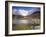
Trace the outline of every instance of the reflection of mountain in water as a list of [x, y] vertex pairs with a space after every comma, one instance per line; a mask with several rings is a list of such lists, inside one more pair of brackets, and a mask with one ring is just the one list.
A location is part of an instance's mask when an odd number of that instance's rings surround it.
[[[39, 20], [38, 22], [39, 24], [40, 19], [39, 21], [40, 18], [40, 11], [37, 11], [33, 13], [32, 14], [27, 16], [16, 15], [12, 16], [14, 17], [13, 22], [15, 24], [28, 24], [26, 23], [30, 24], [28, 23], [32, 24], [31, 23], [36, 23], [37, 22], [37, 18]], [[33, 22], [32, 21], [32, 19], [34, 19]], [[35, 21], [36, 18], [36, 22]]]

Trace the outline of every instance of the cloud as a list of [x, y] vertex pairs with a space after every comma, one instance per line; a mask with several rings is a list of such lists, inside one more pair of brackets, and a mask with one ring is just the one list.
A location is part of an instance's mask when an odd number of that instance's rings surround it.
[[35, 12], [37, 11], [41, 11], [39, 10], [41, 9], [35, 8], [31, 10], [29, 10], [29, 15], [30, 15]]
[[20, 11], [19, 15], [20, 14], [23, 16], [27, 16], [28, 15], [28, 11], [26, 10], [21, 10], [20, 8], [19, 13]]
[[15, 9], [14, 8], [12, 12], [15, 16], [15, 14], [17, 10]]
[[40, 11], [40, 9], [36, 8], [30, 10], [18, 9], [20, 10], [14, 9], [13, 10], [13, 14], [15, 15], [19, 15], [26, 16], [30, 15], [35, 12], [38, 11]]

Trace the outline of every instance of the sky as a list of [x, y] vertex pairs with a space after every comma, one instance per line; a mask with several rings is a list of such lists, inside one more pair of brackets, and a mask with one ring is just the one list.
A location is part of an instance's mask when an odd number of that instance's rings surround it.
[[13, 14], [18, 15], [20, 15], [25, 16], [30, 15], [35, 12], [38, 11], [40, 11], [40, 8], [38, 7], [25, 7], [17, 6], [13, 6], [12, 8]]
[[38, 9], [39, 11], [39, 8], [37, 7], [25, 7], [17, 6], [13, 6], [12, 8], [17, 10], [21, 9], [22, 11], [23, 9], [26, 10]]

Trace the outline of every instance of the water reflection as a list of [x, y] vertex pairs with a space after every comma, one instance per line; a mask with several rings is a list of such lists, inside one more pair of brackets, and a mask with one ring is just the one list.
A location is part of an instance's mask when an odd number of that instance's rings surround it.
[[29, 20], [16, 20], [15, 23], [18, 24], [28, 24], [33, 23]]

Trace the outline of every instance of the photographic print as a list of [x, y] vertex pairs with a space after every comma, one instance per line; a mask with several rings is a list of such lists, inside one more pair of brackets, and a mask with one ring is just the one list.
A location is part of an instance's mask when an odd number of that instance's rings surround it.
[[45, 28], [45, 24], [44, 24], [45, 22], [44, 17], [45, 19], [44, 14], [45, 16], [44, 12], [45, 14], [44, 9], [45, 5], [44, 7], [45, 4], [43, 3], [31, 2], [23, 2], [13, 1], [15, 2], [11, 1], [13, 2], [9, 1], [6, 1], [5, 6], [5, 34], [6, 36], [11, 35], [15, 36], [16, 35], [26, 35], [27, 33], [27, 35], [40, 34], [44, 34], [45, 30], [44, 26]]
[[15, 30], [31, 30], [34, 29], [32, 30], [36, 29], [40, 29], [40, 8], [36, 7], [23, 7], [17, 6], [13, 6], [12, 9], [12, 29]]

